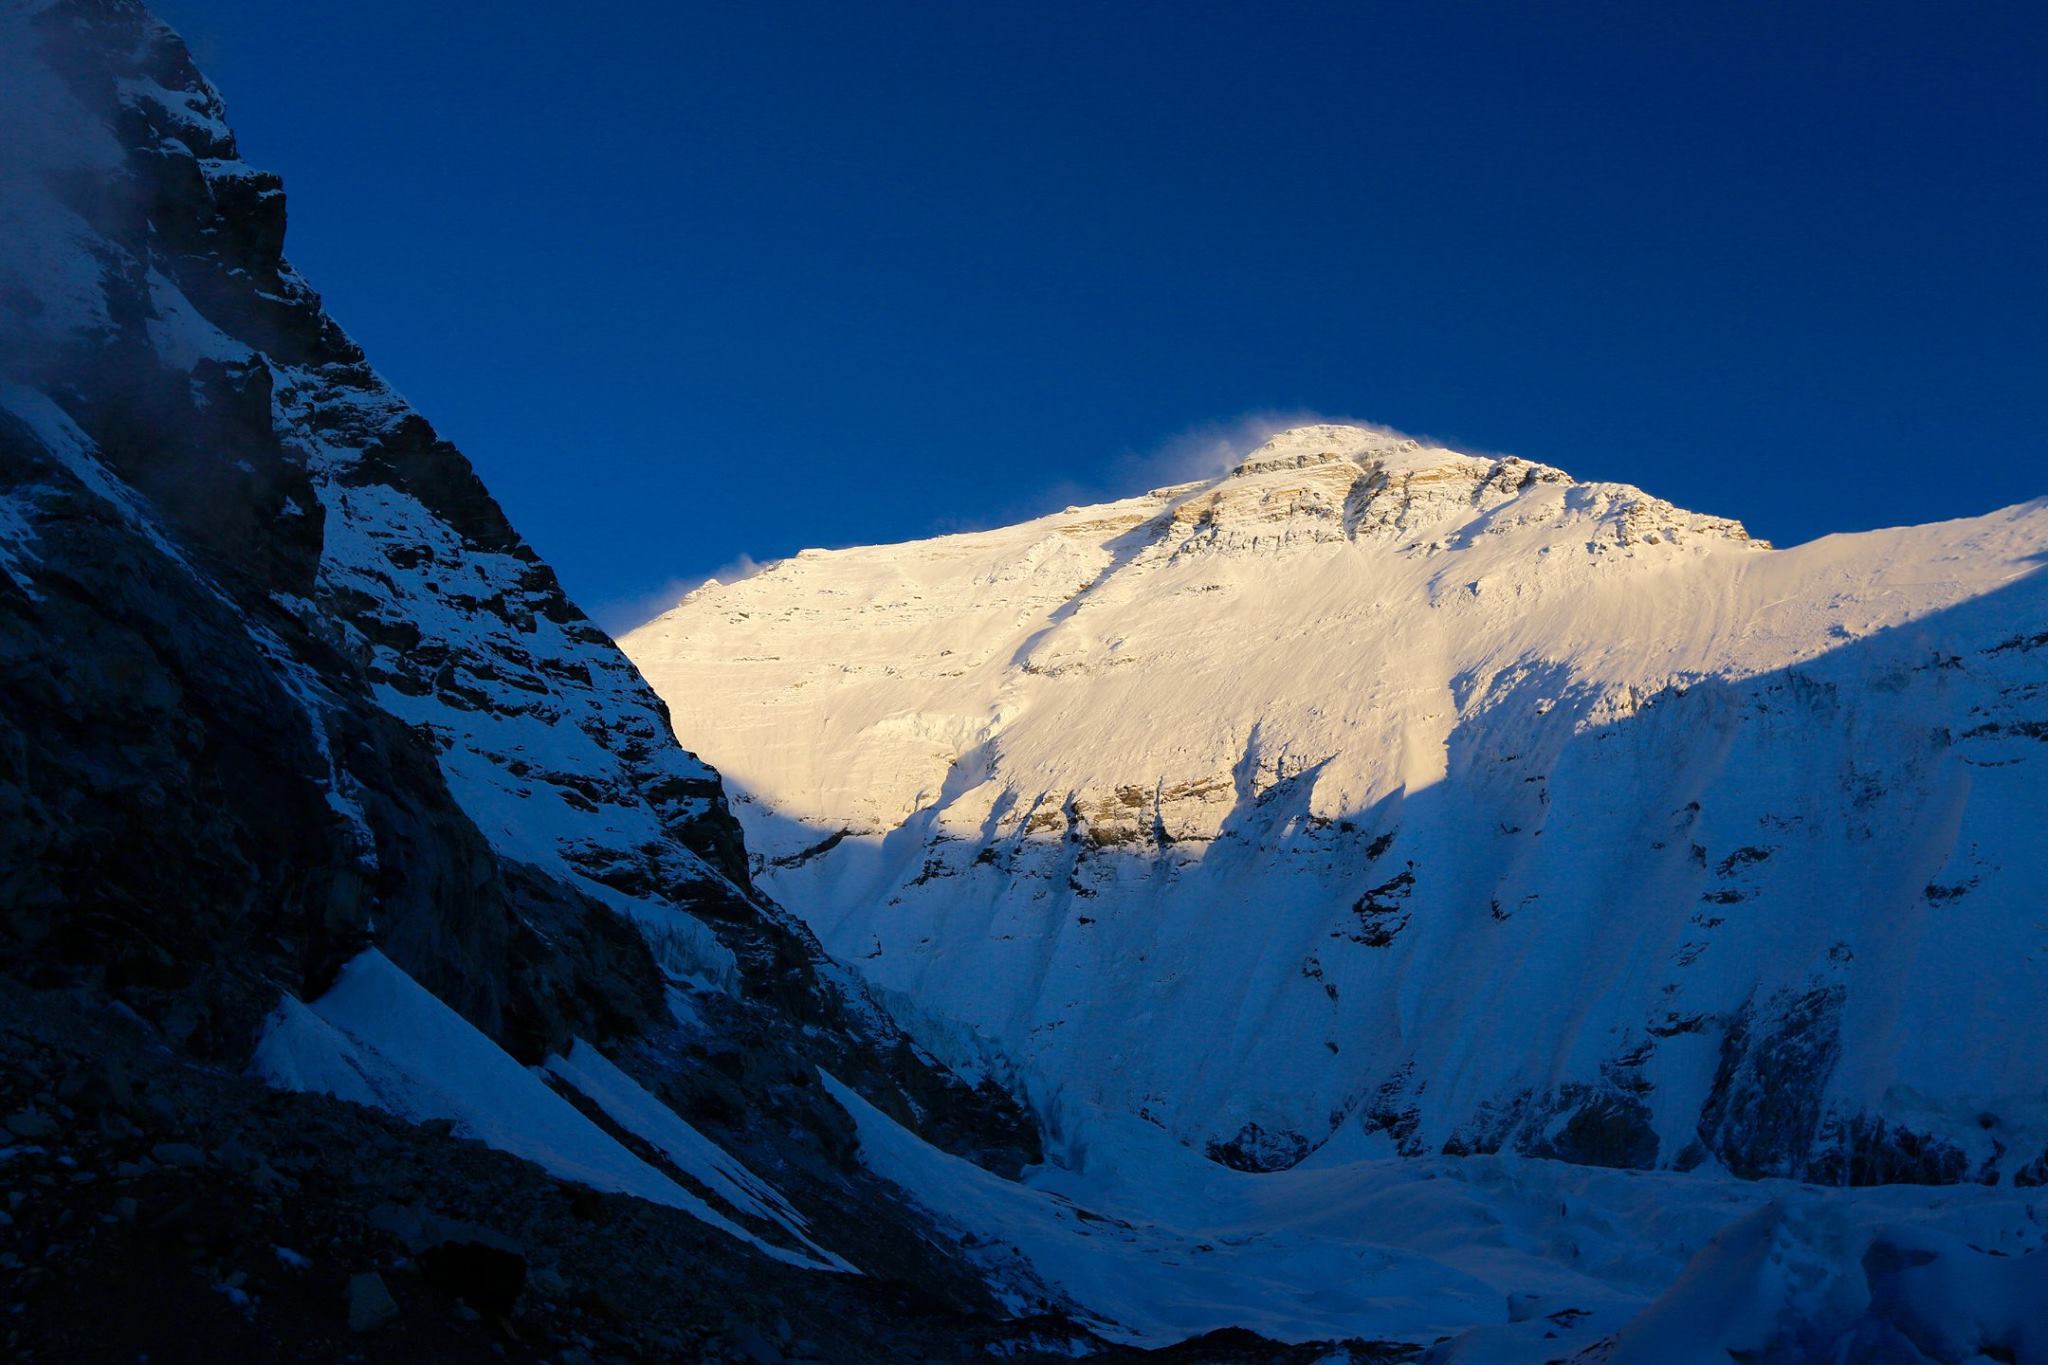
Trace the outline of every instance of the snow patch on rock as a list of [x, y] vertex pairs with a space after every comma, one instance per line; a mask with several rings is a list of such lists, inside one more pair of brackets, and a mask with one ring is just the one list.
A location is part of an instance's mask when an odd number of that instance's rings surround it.
[[816, 1247], [804, 1233], [802, 1220], [779, 1194], [669, 1111], [583, 1042], [544, 1067], [592, 1100], [623, 1127], [658, 1146], [680, 1169], [737, 1210], [773, 1222], [798, 1240], [799, 1250], [764, 1241], [638, 1157], [373, 948], [348, 963], [327, 992], [309, 1004], [287, 996], [267, 1023], [251, 1062], [252, 1073], [280, 1089], [321, 1093], [384, 1110], [408, 1121], [450, 1120], [459, 1134], [530, 1160], [563, 1179], [684, 1210], [777, 1260], [809, 1268], [851, 1270], [844, 1261]]

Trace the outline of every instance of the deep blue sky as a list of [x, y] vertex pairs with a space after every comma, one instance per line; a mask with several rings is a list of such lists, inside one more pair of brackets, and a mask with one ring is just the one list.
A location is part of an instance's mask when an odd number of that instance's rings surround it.
[[1977, 513], [2048, 491], [2041, 422], [2048, 370], [2048, 25], [2041, 5], [1339, 5], [423, 4], [360, 0], [157, 0], [225, 92], [247, 158], [284, 173], [293, 204], [288, 251], [386, 375], [467, 451], [515, 520], [602, 621], [622, 627], [648, 595], [737, 559], [983, 525], [1158, 481], [1198, 432], [1257, 411], [1342, 413], [1635, 484], [1787, 544], [1829, 531]]

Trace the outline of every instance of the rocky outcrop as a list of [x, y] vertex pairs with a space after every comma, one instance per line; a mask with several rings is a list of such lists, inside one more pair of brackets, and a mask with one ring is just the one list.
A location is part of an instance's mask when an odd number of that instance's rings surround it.
[[[1572, 489], [1573, 514], [1590, 526], [1596, 544], [1621, 549], [1640, 544], [1682, 544], [1692, 537], [1755, 544], [1738, 521], [1691, 513], [1624, 485], [1579, 485], [1562, 470], [1514, 457], [1478, 457], [1427, 444], [1415, 439], [1351, 426], [1313, 425], [1280, 432], [1214, 484], [1165, 491], [1179, 494], [1159, 533], [1177, 555], [1253, 551], [1349, 540], [1384, 543], [1426, 553], [1454, 547], [1476, 535], [1501, 535], [1526, 522], [1531, 503], [1520, 496], [1544, 485]], [[1457, 538], [1416, 538], [1451, 521], [1464, 523]]]

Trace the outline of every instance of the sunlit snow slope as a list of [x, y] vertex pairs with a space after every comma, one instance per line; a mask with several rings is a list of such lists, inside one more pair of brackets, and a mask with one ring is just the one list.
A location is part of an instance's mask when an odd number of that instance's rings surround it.
[[1518, 459], [1478, 458], [1355, 427], [1315, 426], [1281, 433], [1227, 475], [989, 532], [794, 557], [738, 584], [708, 584], [623, 644], [734, 791], [762, 882], [916, 1018], [932, 1047], [1009, 1065], [1055, 1124], [1077, 1106], [1129, 1111], [1232, 1166], [1281, 1167], [1328, 1143], [1334, 1153], [1516, 1150], [1608, 1165], [1724, 1168], [1832, 1181], [2042, 1179], [2048, 1168], [2048, 897], [2042, 746], [2048, 731], [2048, 502], [1963, 521], [1768, 548], [1733, 523]]

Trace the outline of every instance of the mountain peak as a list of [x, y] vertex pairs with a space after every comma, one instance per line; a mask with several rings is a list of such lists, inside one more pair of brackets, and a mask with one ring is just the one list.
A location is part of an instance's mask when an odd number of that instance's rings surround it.
[[1687, 511], [1630, 485], [1580, 482], [1563, 470], [1514, 456], [1473, 455], [1383, 428], [1322, 422], [1278, 431], [1219, 479], [1154, 492], [1174, 503], [1169, 529], [1180, 552], [1283, 551], [1342, 541], [1375, 542], [1423, 550], [1473, 543], [1472, 529], [1483, 524], [1494, 534], [1518, 527], [1518, 543], [1531, 553], [1552, 542], [1601, 548], [1672, 547], [1695, 541], [1725, 541], [1762, 549], [1736, 521]]

